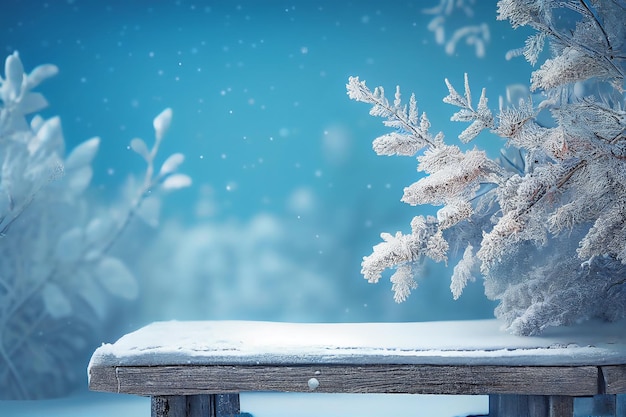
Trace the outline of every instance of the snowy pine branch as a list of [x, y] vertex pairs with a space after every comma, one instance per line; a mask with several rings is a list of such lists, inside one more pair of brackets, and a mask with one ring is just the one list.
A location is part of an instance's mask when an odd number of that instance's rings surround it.
[[[513, 27], [528, 25], [537, 30], [517, 53], [535, 65], [546, 42], [550, 42], [552, 54], [532, 75], [530, 88], [543, 90], [547, 99], [537, 105], [528, 99], [500, 109], [495, 118], [490, 110], [484, 88], [477, 105], [473, 104], [467, 73], [462, 95], [445, 79], [449, 93], [443, 101], [459, 108], [450, 120], [471, 123], [459, 136], [460, 142], [467, 143], [486, 129], [503, 138], [503, 144], [517, 152], [522, 160], [511, 160], [504, 151], [500, 160], [491, 160], [481, 149], [462, 150], [458, 146], [445, 143], [441, 132], [434, 139], [428, 132], [430, 125], [422, 113], [419, 125], [414, 95], [407, 106], [402, 104], [398, 87], [393, 105], [385, 98], [382, 86], [371, 91], [357, 77], [351, 77], [347, 87], [350, 98], [373, 105], [370, 114], [387, 118], [384, 124], [397, 130], [374, 140], [374, 148], [379, 155], [415, 155], [419, 150], [418, 169], [427, 175], [404, 189], [402, 201], [409, 204], [441, 206], [436, 217], [414, 217], [411, 234], [382, 235], [384, 240], [362, 262], [362, 273], [371, 282], [377, 282], [386, 268], [397, 269], [391, 278], [396, 301], [403, 301], [416, 286], [415, 277], [426, 257], [439, 262], [455, 256], [449, 248], [466, 248], [454, 270], [450, 288], [455, 299], [460, 296], [465, 286], [479, 273], [484, 276], [486, 296], [501, 301], [495, 314], [505, 320], [510, 330], [520, 334], [534, 334], [551, 325], [569, 324], [592, 316], [613, 320], [626, 316], [626, 280], [619, 276], [626, 271], [626, 105], [623, 86], [626, 49], [626, 10], [623, 3], [606, 0], [535, 1], [501, 0], [498, 4], [498, 19], [508, 19]], [[578, 14], [580, 20], [570, 27], [560, 27], [559, 18], [564, 11]], [[547, 126], [536, 122], [541, 111], [550, 111], [553, 121]]]
[[[522, 50], [525, 57], [531, 64], [535, 64], [543, 47], [545, 37], [549, 38], [554, 49], [560, 52], [551, 59], [547, 59], [538, 70], [533, 73], [530, 90], [541, 89], [546, 90], [565, 84], [596, 77], [610, 81], [617, 89], [621, 89], [625, 73], [624, 63], [626, 56], [624, 52], [625, 32], [623, 20], [624, 12], [624, 5], [610, 0], [598, 1], [580, 0], [558, 1], [554, 0], [544, 1], [499, 0], [498, 5], [498, 20], [508, 20], [514, 28], [528, 25], [540, 32], [528, 38], [525, 46]], [[574, 11], [581, 16], [575, 27], [558, 27], [557, 23], [563, 9]]]
[[421, 149], [427, 146], [433, 146], [439, 137], [433, 138], [429, 132], [430, 124], [425, 113], [418, 117], [418, 111], [415, 96], [411, 95], [409, 105], [402, 105], [399, 85], [396, 90], [393, 106], [386, 97], [383, 87], [376, 87], [373, 92], [367, 87], [365, 81], [360, 81], [358, 77], [350, 77], [347, 86], [347, 92], [350, 98], [356, 101], [364, 102], [372, 105], [371, 115], [385, 118], [384, 125], [397, 129], [394, 132], [381, 136], [374, 140], [373, 147], [378, 155], [402, 155], [411, 156]]
[[467, 143], [476, 137], [484, 129], [492, 128], [494, 123], [493, 116], [490, 110], [487, 106], [486, 89], [482, 90], [476, 111], [472, 106], [470, 89], [467, 72], [464, 76], [465, 82], [465, 96], [462, 98], [447, 79], [444, 79], [449, 91], [449, 95], [442, 100], [446, 103], [451, 104], [461, 108], [461, 109], [451, 117], [452, 121], [472, 122], [470, 126], [463, 131], [458, 137], [463, 143]]

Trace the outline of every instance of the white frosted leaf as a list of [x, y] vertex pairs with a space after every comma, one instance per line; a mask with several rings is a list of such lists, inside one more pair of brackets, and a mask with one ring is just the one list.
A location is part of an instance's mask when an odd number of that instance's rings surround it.
[[83, 231], [80, 227], [75, 227], [62, 234], [57, 243], [56, 248], [56, 257], [61, 261], [70, 263], [78, 260], [82, 256], [84, 245], [84, 236]]
[[475, 281], [473, 274], [473, 270], [476, 264], [476, 258], [474, 257], [472, 245], [467, 245], [462, 260], [456, 265], [454, 269], [450, 287], [455, 300], [461, 296], [464, 289], [469, 281]]
[[24, 71], [22, 63], [17, 52], [15, 52], [8, 56], [5, 62], [5, 75], [6, 79], [3, 88], [6, 92], [8, 99], [13, 100], [17, 98], [21, 91], [22, 82], [24, 75]]
[[151, 159], [150, 156], [150, 152], [146, 144], [142, 139], [138, 138], [135, 138], [131, 140], [130, 145], [131, 149], [135, 152], [141, 156], [147, 161]]
[[70, 301], [57, 284], [53, 283], [46, 283], [42, 290], [42, 296], [45, 308], [47, 313], [54, 318], [57, 319], [69, 316], [72, 312], [72, 307]]
[[168, 176], [161, 185], [164, 190], [173, 190], [187, 187], [191, 185], [192, 179], [188, 175], [182, 174], [176, 174]]
[[46, 121], [39, 115], [35, 115], [31, 120], [30, 124], [31, 128], [32, 131], [36, 133], [43, 125]]
[[[11, 198], [8, 193], [4, 192], [0, 194], [0, 213], [7, 213], [11, 211], [12, 209], [12, 205], [14, 204]], [[2, 221], [0, 221], [0, 224], [2, 224]], [[7, 219], [2, 219], [3, 221]]]
[[27, 93], [19, 103], [17, 107], [20, 113], [25, 115], [36, 112], [47, 107], [48, 103], [47, 101], [41, 93]]
[[23, 65], [19, 57], [17, 51], [7, 57], [5, 63], [5, 73], [6, 81], [17, 83], [21, 85], [22, 80], [24, 75], [24, 70]]
[[116, 258], [110, 257], [104, 257], [98, 264], [95, 269], [95, 273], [99, 283], [112, 295], [131, 300], [137, 297], [138, 293], [138, 284], [135, 278], [123, 262]]
[[68, 184], [68, 188], [73, 194], [77, 195], [82, 193], [89, 185], [91, 181], [93, 174], [93, 169], [89, 166], [85, 166], [81, 168], [73, 171], [66, 176], [66, 180]]
[[107, 299], [106, 293], [102, 291], [102, 288], [95, 283], [92, 279], [89, 279], [85, 276], [79, 280], [80, 286], [77, 291], [79, 296], [88, 304], [99, 318], [102, 319], [106, 318], [108, 312], [111, 305], [110, 299]]
[[169, 174], [177, 170], [177, 169], [184, 160], [184, 155], [181, 153], [176, 153], [169, 156], [162, 165], [160, 169], [159, 175], [164, 176]]
[[108, 236], [109, 236], [114, 227], [114, 222], [109, 218], [93, 218], [88, 224], [85, 229], [85, 243], [90, 244], [101, 242]]
[[98, 150], [100, 141], [100, 137], [94, 137], [80, 144], [72, 150], [65, 160], [64, 166], [66, 171], [69, 171], [77, 169], [90, 165]]
[[46, 64], [35, 67], [27, 77], [27, 88], [32, 89], [38, 85], [46, 79], [56, 75], [58, 72], [58, 67], [54, 65], [50, 64]]
[[462, 143], [468, 143], [479, 135], [485, 127], [485, 123], [482, 120], [478, 119], [472, 122], [458, 137]]
[[157, 140], [160, 141], [170, 125], [172, 116], [172, 112], [171, 108], [167, 108], [161, 112], [153, 121], [153, 125], [155, 130]]
[[92, 262], [98, 260], [103, 254], [101, 248], [94, 248], [96, 249], [91, 249], [86, 252], [83, 258], [84, 262]]
[[161, 202], [159, 198], [150, 196], [146, 198], [142, 201], [140, 205], [137, 209], [136, 214], [147, 224], [152, 227], [157, 227], [159, 223], [159, 218], [161, 206]]
[[36, 136], [32, 137], [28, 144], [29, 153], [32, 155], [43, 146], [47, 144], [47, 145], [54, 148], [54, 145], [63, 143], [63, 139], [61, 125], [61, 121], [59, 117], [53, 117], [53, 118], [46, 120], [37, 132]]

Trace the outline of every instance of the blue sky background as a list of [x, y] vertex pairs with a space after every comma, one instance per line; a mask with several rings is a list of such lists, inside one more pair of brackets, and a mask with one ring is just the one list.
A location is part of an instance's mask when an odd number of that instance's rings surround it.
[[[415, 91], [420, 109], [427, 112], [434, 132], [442, 130], [452, 142], [464, 126], [448, 121], [455, 109], [440, 100], [447, 94], [446, 77], [462, 91], [463, 73], [468, 72], [475, 99], [486, 86], [491, 108], [496, 109], [499, 95], [505, 95], [507, 86], [527, 83], [532, 69], [521, 57], [507, 62], [503, 57], [508, 50], [522, 46], [528, 31], [511, 29], [507, 22], [496, 21], [496, 1], [465, 1], [466, 9], [453, 8], [455, 2], [421, 1], [109, 1], [57, 1], [7, 0], [0, 18], [0, 48], [6, 56], [17, 49], [27, 71], [42, 63], [55, 63], [61, 72], [39, 88], [51, 103], [44, 116], [61, 115], [68, 150], [94, 135], [103, 138], [100, 152], [95, 162], [94, 197], [105, 201], [115, 198], [127, 175], [142, 172], [143, 161], [127, 147], [133, 137], [152, 142], [152, 118], [166, 107], [172, 107], [175, 116], [160, 153], [162, 159], [174, 151], [187, 155], [181, 170], [193, 178], [193, 186], [166, 199], [163, 222], [176, 221], [186, 231], [171, 239], [185, 239], [186, 233], [205, 224], [229, 234], [221, 225], [235, 223], [245, 239], [247, 223], [260, 214], [269, 216], [291, 231], [275, 251], [316, 272], [341, 301], [326, 305], [323, 301], [305, 301], [297, 314], [240, 307], [236, 318], [359, 320], [460, 318], [490, 316], [493, 305], [484, 300], [480, 283], [471, 286], [466, 297], [454, 303], [448, 290], [450, 272], [437, 265], [429, 267], [418, 291], [404, 305], [394, 305], [389, 282], [369, 286], [360, 276], [360, 261], [379, 240], [380, 232], [408, 231], [410, 219], [418, 213], [434, 213], [434, 208], [412, 208], [400, 202], [403, 188], [418, 178], [413, 157], [377, 157], [371, 149], [371, 140], [386, 131], [380, 120], [370, 117], [366, 105], [349, 101], [344, 89], [349, 76], [357, 75], [371, 86], [384, 85], [390, 97], [399, 83], [406, 99]], [[485, 24], [490, 28], [484, 57], [476, 57], [476, 48], [461, 37], [454, 54], [447, 54], [428, 27], [438, 15], [448, 40], [457, 29]], [[171, 310], [173, 316], [207, 318], [230, 316], [212, 310], [198, 311], [190, 304], [189, 311]], [[503, 144], [487, 134], [478, 141], [495, 153]], [[258, 297], [289, 297], [277, 287]], [[160, 301], [142, 297], [144, 305]], [[423, 12], [442, 5], [440, 12]], [[149, 307], [145, 320], [152, 318]]]

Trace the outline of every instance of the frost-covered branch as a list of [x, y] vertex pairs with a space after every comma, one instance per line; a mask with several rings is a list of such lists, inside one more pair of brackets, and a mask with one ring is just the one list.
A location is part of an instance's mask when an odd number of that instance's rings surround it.
[[[2, 399], [30, 398], [59, 395], [72, 389], [83, 369], [76, 369], [76, 355], [83, 355], [103, 327], [111, 312], [113, 297], [130, 300], [138, 295], [139, 285], [122, 254], [117, 253], [123, 243], [123, 233], [136, 215], [154, 227], [158, 218], [159, 193], [191, 185], [191, 178], [176, 171], [184, 159], [182, 154], [174, 154], [165, 160], [158, 173], [153, 173], [159, 145], [170, 123], [172, 112], [167, 109], [154, 119], [156, 138], [155, 145], [143, 155], [147, 165], [143, 183], [123, 199], [123, 210], [99, 203], [85, 193], [93, 177], [92, 163], [98, 152], [101, 140], [96, 137], [83, 142], [66, 154], [60, 118], [56, 117], [46, 120], [35, 113], [48, 105], [42, 94], [33, 91], [41, 82], [57, 73], [57, 67], [45, 64], [26, 74], [17, 51], [6, 58], [4, 78], [0, 77], [0, 250], [3, 262], [0, 266], [0, 385], [7, 388], [0, 394]], [[146, 143], [135, 138], [131, 147], [136, 150]], [[47, 347], [51, 345], [59, 346], [51, 352]]]
[[[535, 334], [550, 325], [568, 324], [586, 318], [598, 316], [613, 320], [626, 316], [626, 285], [623, 278], [614, 276], [626, 272], [626, 108], [623, 82], [626, 51], [626, 10], [619, 1], [535, 1], [501, 0], [498, 4], [498, 19], [508, 19], [513, 27], [529, 25], [539, 32], [529, 37], [525, 45], [507, 56], [523, 55], [534, 66], [546, 42], [550, 42], [552, 54], [532, 75], [530, 88], [543, 90], [547, 98], [537, 105], [528, 99], [501, 109], [494, 119], [483, 88], [477, 107], [473, 104], [467, 74], [463, 96], [445, 79], [449, 92], [443, 101], [459, 108], [450, 120], [471, 123], [459, 136], [460, 142], [467, 143], [486, 130], [502, 138], [504, 145], [515, 150], [523, 160], [516, 162], [502, 153], [502, 160], [491, 160], [479, 149], [463, 151], [457, 146], [444, 143], [442, 132], [433, 138], [416, 124], [417, 111], [413, 95], [408, 107], [401, 104], [398, 87], [394, 104], [390, 105], [380, 87], [371, 92], [363, 82], [352, 76], [348, 85], [349, 97], [372, 105], [371, 115], [386, 117], [385, 124], [397, 130], [375, 140], [374, 150], [384, 155], [413, 155], [419, 152], [418, 169], [427, 175], [405, 189], [402, 201], [414, 205], [427, 204], [441, 206], [435, 218], [412, 223], [412, 234], [382, 234], [384, 241], [374, 247], [374, 252], [363, 260], [362, 273], [371, 282], [377, 282], [386, 268], [397, 269], [391, 278], [396, 301], [402, 301], [416, 285], [414, 276], [426, 257], [443, 262], [456, 255], [449, 248], [466, 248], [453, 273], [451, 289], [454, 298], [458, 298], [466, 285], [479, 273], [484, 277], [487, 297], [502, 301], [495, 314], [505, 319], [511, 330], [520, 334]], [[579, 14], [579, 19], [573, 27], [561, 27], [558, 18], [564, 10]], [[551, 112], [553, 123], [547, 126], [537, 122], [538, 113]], [[425, 228], [416, 228], [414, 224], [426, 224]], [[595, 271], [591, 281], [588, 271]]]
[[444, 102], [461, 108], [451, 117], [451, 121], [472, 122], [459, 136], [459, 139], [464, 143], [468, 143], [477, 136], [482, 130], [492, 128], [494, 123], [493, 116], [487, 105], [486, 90], [482, 90], [476, 111], [472, 105], [471, 94], [467, 72], [464, 76], [465, 81], [464, 85], [465, 93], [463, 98], [446, 78], [445, 81], [450, 94], [443, 99]]
[[[624, 52], [625, 32], [623, 22], [624, 6], [609, 0], [590, 2], [585, 0], [547, 1], [499, 0], [498, 5], [498, 20], [509, 20], [513, 28], [529, 25], [540, 32], [536, 35], [531, 36], [522, 50], [526, 59], [534, 65], [544, 45], [544, 37], [550, 38], [554, 50], [560, 51], [551, 59], [547, 59], [538, 71], [534, 71], [530, 90], [539, 89], [547, 90], [565, 84], [596, 77], [607, 80], [620, 90], [624, 79], [624, 60], [626, 56]], [[581, 19], [577, 22], [574, 28], [557, 26], [562, 9], [571, 10], [580, 14]]]
[[430, 123], [425, 113], [418, 117], [418, 109], [414, 94], [412, 94], [408, 106], [402, 104], [399, 85], [396, 89], [393, 105], [387, 100], [383, 87], [376, 87], [373, 92], [367, 87], [365, 81], [360, 81], [358, 77], [350, 77], [347, 86], [348, 96], [353, 100], [367, 103], [372, 105], [370, 115], [387, 118], [383, 123], [387, 126], [397, 129], [393, 132], [379, 137], [373, 141], [373, 148], [378, 155], [405, 155], [410, 156], [426, 146], [434, 146], [441, 138], [439, 133], [434, 139], [429, 132]]

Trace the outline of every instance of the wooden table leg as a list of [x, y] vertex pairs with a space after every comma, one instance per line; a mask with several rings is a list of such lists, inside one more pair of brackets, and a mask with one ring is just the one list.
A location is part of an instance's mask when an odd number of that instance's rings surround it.
[[572, 417], [574, 412], [574, 397], [564, 396], [523, 395], [508, 394], [493, 394], [489, 396], [489, 417]]
[[552, 396], [548, 396], [549, 406], [549, 417], [570, 417], [574, 416], [574, 397], [566, 396], [560, 396], [554, 395]]
[[151, 398], [151, 417], [237, 417], [240, 413], [240, 409], [239, 394], [212, 394], [190, 395], [168, 396], [155, 396]]
[[240, 404], [239, 393], [234, 394], [217, 394], [213, 395], [214, 399], [215, 409], [215, 417], [232, 417], [240, 415]]

